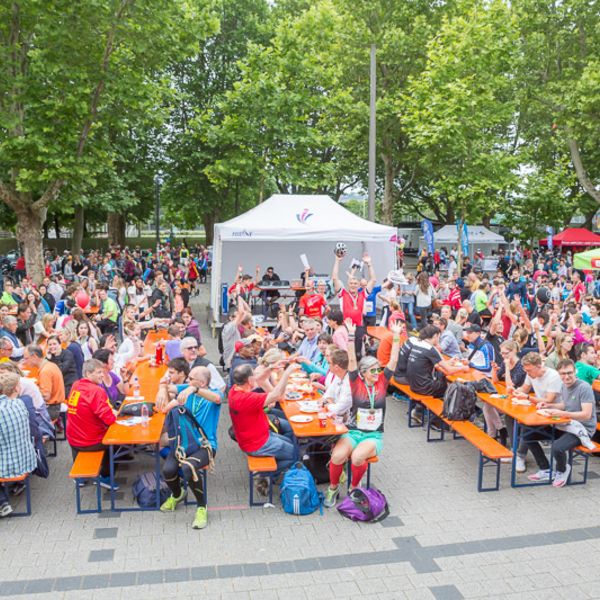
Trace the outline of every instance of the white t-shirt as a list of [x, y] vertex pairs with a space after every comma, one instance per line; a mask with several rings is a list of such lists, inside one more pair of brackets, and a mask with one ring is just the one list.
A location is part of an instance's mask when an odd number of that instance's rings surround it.
[[530, 385], [533, 389], [537, 398], [545, 398], [547, 393], [551, 393], [560, 394], [562, 387], [562, 381], [558, 373], [553, 369], [546, 367], [545, 372], [541, 377], [535, 378], [526, 377], [525, 384]]
[[336, 376], [327, 388], [323, 396], [323, 400], [330, 400], [334, 403], [328, 407], [330, 411], [336, 413], [334, 414], [342, 415], [348, 412], [352, 406], [352, 396], [350, 386], [349, 377], [347, 373], [344, 378], [341, 380]]

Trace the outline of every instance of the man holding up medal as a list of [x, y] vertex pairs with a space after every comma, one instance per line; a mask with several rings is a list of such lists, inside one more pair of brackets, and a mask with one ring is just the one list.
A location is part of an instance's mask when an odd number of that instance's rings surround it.
[[370, 356], [364, 357], [358, 364], [353, 342], [357, 328], [351, 319], [346, 319], [345, 325], [349, 333], [348, 358], [348, 371], [352, 403], [349, 413], [348, 432], [342, 436], [333, 449], [329, 467], [330, 473], [330, 486], [327, 491], [324, 504], [327, 508], [335, 506], [339, 493], [340, 478], [348, 459], [352, 460], [352, 473], [351, 488], [357, 487], [368, 467], [367, 459], [380, 454], [382, 449], [387, 390], [388, 384], [395, 370], [400, 348], [400, 325], [392, 325], [393, 343], [389, 362], [383, 370], [376, 358]]
[[355, 337], [354, 341], [356, 350], [356, 357], [361, 358], [363, 346], [363, 341], [365, 334], [365, 328], [363, 322], [363, 317], [365, 310], [365, 303], [376, 282], [376, 278], [370, 257], [365, 254], [362, 259], [364, 264], [368, 265], [369, 274], [369, 278], [366, 285], [363, 289], [359, 289], [360, 283], [358, 278], [354, 275], [354, 271], [348, 273], [348, 289], [344, 288], [342, 283], [339, 278], [339, 266], [346, 252], [336, 248], [334, 265], [332, 271], [332, 280], [335, 292], [338, 296], [340, 303], [340, 308], [345, 320], [350, 319], [356, 329]]

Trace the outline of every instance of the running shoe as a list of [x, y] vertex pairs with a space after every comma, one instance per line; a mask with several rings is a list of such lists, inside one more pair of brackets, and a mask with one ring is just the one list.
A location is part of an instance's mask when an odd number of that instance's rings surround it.
[[566, 485], [568, 481], [571, 471], [571, 465], [567, 464], [564, 472], [556, 472], [555, 476], [553, 480], [553, 487], [562, 487]]
[[528, 476], [529, 481], [539, 482], [550, 481], [550, 470], [548, 469], [544, 470], [542, 469], [537, 471], [537, 472], [533, 474]]
[[327, 508], [331, 508], [335, 506], [337, 499], [339, 495], [339, 485], [334, 488], [328, 487], [327, 491], [325, 495], [324, 506]]
[[160, 507], [160, 511], [165, 512], [170, 512], [175, 511], [178, 504], [184, 500], [186, 491], [185, 489], [182, 489], [179, 497], [177, 497], [170, 495], [164, 503]]
[[13, 509], [9, 503], [5, 502], [5, 503], [0, 504], [0, 518], [9, 516], [13, 511]]
[[207, 507], [199, 507], [196, 512], [195, 518], [192, 525], [192, 529], [204, 529], [207, 525]]

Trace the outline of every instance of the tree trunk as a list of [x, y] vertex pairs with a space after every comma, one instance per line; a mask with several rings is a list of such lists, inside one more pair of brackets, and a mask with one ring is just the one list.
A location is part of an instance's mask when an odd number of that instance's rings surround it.
[[78, 255], [83, 245], [84, 225], [84, 220], [85, 212], [83, 206], [76, 206], [74, 216], [72, 242], [71, 249], [73, 256]]
[[578, 181], [587, 194], [597, 202], [600, 203], [600, 191], [593, 183], [584, 167], [577, 141], [573, 138], [569, 138], [568, 141], [569, 148], [573, 165], [575, 169]]
[[125, 218], [118, 213], [110, 212], [108, 215], [107, 223], [108, 229], [108, 241], [109, 245], [118, 245], [122, 247], [126, 246], [125, 229], [126, 225]]
[[205, 229], [205, 233], [206, 245], [212, 245], [213, 243], [215, 216], [213, 213], [205, 213], [203, 216], [203, 224]]
[[388, 153], [383, 153], [382, 157], [384, 164], [384, 191], [382, 211], [382, 223], [388, 225], [393, 225], [393, 196], [395, 175], [392, 155]]
[[17, 239], [20, 244], [24, 254], [27, 274], [37, 285], [41, 284], [45, 273], [44, 269], [43, 248], [43, 225], [46, 219], [47, 208], [37, 209], [30, 207], [25, 207], [16, 214], [17, 218], [17, 225], [16, 229]]

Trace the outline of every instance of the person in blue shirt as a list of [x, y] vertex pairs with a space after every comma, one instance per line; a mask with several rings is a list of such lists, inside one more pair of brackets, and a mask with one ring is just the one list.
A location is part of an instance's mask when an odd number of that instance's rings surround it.
[[365, 303], [364, 321], [366, 326], [376, 326], [376, 321], [377, 307], [376, 302], [378, 294], [382, 291], [382, 285], [374, 286], [369, 294], [367, 289], [367, 295]]
[[[171, 452], [167, 455], [163, 469], [163, 475], [172, 495], [161, 505], [160, 510], [164, 512], [172, 512], [185, 497], [186, 491], [182, 484], [181, 478], [185, 479], [197, 502], [197, 509], [192, 528], [203, 529], [207, 524], [207, 510], [202, 478], [199, 472], [211, 464], [217, 449], [217, 431], [223, 395], [219, 388], [211, 385], [211, 374], [207, 367], [200, 366], [190, 369], [188, 383], [180, 383], [173, 385], [166, 382], [170, 394], [175, 396], [162, 411], [167, 412], [178, 405], [184, 405], [192, 414], [206, 437], [197, 451], [181, 460]], [[170, 371], [173, 361], [169, 363]]]
[[317, 323], [312, 319], [307, 319], [302, 326], [305, 336], [297, 349], [299, 355], [305, 357], [312, 363], [316, 362], [320, 353], [318, 346], [318, 338]]

